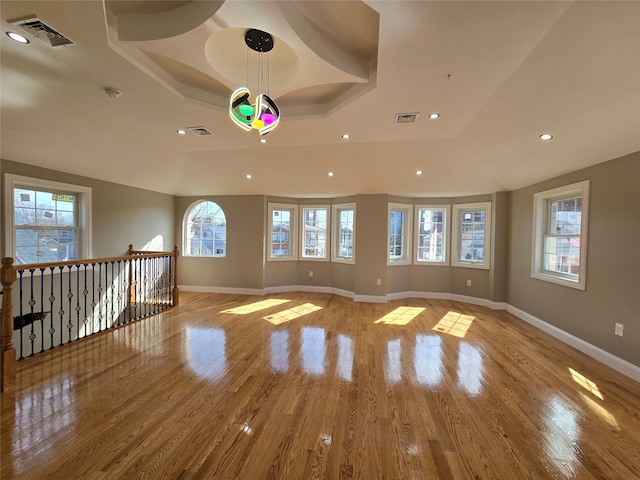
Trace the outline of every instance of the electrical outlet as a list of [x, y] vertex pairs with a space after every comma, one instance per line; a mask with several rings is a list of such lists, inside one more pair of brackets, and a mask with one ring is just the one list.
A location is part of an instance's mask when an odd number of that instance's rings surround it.
[[309, 271], [309, 277], [313, 277], [314, 275], [313, 271]]
[[466, 284], [467, 284], [468, 287], [472, 286], [472, 280], [468, 279]]
[[623, 336], [624, 326], [624, 325], [619, 323], [615, 323], [615, 335], [621, 336], [621, 337]]
[[379, 286], [381, 286], [381, 279], [378, 278], [376, 281], [376, 285]]

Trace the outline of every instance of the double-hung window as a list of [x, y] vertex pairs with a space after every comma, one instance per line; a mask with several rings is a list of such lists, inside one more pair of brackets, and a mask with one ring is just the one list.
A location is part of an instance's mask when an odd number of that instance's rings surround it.
[[543, 280], [584, 290], [586, 273], [586, 252], [588, 205], [589, 181], [583, 181], [578, 183], [534, 194], [534, 230], [532, 265], [532, 277]]
[[8, 223], [6, 230], [6, 254], [14, 258], [15, 264], [43, 263], [76, 260], [90, 257], [90, 234], [91, 188], [7, 174], [5, 178], [6, 206], [5, 217]]
[[297, 260], [297, 222], [298, 206], [286, 204], [269, 203], [269, 224], [268, 226], [269, 250], [268, 260]]
[[490, 269], [491, 241], [490, 237], [491, 231], [491, 202], [486, 202], [470, 204], [459, 204], [453, 205], [453, 238], [452, 246], [453, 253], [452, 266], [486, 269]]
[[302, 208], [302, 219], [301, 256], [303, 259], [328, 260], [328, 246], [327, 237], [329, 222], [329, 211], [327, 206], [308, 206]]
[[356, 208], [355, 204], [343, 204], [333, 205], [333, 219], [332, 223], [333, 227], [332, 250], [331, 261], [346, 263], [354, 263], [355, 255], [355, 230]]
[[412, 223], [412, 206], [406, 205], [391, 203], [388, 209], [388, 243], [387, 247], [388, 257], [387, 261], [389, 265], [411, 264], [411, 245]]
[[447, 243], [448, 239], [448, 234], [447, 234], [450, 206], [416, 206], [415, 210], [417, 231], [416, 234], [416, 255], [415, 259], [417, 264], [441, 264], [446, 265], [448, 261]]

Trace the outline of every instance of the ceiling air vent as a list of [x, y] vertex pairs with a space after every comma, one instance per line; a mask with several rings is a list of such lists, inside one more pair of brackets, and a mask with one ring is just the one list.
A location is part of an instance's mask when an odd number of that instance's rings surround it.
[[188, 130], [197, 135], [202, 136], [212, 135], [214, 134], [210, 130], [203, 126], [199, 126], [197, 127], [189, 127]]
[[22, 29], [53, 47], [72, 45], [72, 41], [57, 31], [34, 16], [31, 16], [15, 20], [8, 22]]
[[415, 123], [416, 122], [419, 115], [419, 113], [406, 113], [402, 114], [397, 114], [395, 117], [395, 122], [396, 124], [400, 124]]

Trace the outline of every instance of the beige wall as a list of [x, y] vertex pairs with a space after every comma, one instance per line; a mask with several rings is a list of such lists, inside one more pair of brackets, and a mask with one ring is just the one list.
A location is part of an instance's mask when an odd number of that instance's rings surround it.
[[[92, 189], [92, 258], [102, 258], [126, 254], [130, 243], [139, 249], [154, 239], [162, 239], [163, 250], [172, 250], [176, 243], [174, 235], [173, 221], [175, 209], [175, 197], [168, 195], [132, 187], [27, 165], [6, 160], [1, 162], [2, 184], [2, 202], [4, 206], [4, 177], [5, 173], [89, 187]], [[4, 208], [2, 208], [2, 256], [10, 253], [4, 251], [5, 225], [4, 218]]]
[[[509, 219], [508, 303], [579, 338], [635, 365], [640, 366], [640, 152], [511, 192]], [[531, 260], [534, 193], [584, 180], [590, 180], [586, 287], [583, 291], [531, 278]], [[624, 324], [624, 337], [614, 336], [614, 326], [616, 322]]]
[[265, 196], [224, 196], [176, 197], [175, 232], [182, 252], [182, 225], [186, 210], [197, 200], [210, 200], [216, 202], [224, 211], [227, 221], [227, 253], [225, 257], [212, 258], [202, 257], [182, 257], [180, 265], [180, 285], [207, 287], [220, 287], [254, 289], [264, 288], [266, 274], [265, 263], [265, 225], [266, 209]]
[[[355, 197], [329, 199], [277, 199], [261, 196], [176, 197], [3, 160], [0, 164], [0, 172], [89, 186], [93, 192], [93, 257], [124, 254], [129, 243], [139, 247], [158, 235], [163, 238], [166, 250], [177, 242], [182, 249], [181, 228], [185, 211], [195, 200], [210, 199], [223, 206], [228, 222], [228, 245], [226, 258], [180, 258], [180, 285], [248, 289], [301, 285], [333, 288], [364, 296], [383, 297], [389, 293], [410, 291], [460, 294], [509, 304], [635, 365], [640, 364], [640, 186], [640, 152], [511, 192], [454, 199], [409, 199], [384, 195], [359, 195]], [[426, 203], [464, 203], [491, 200], [493, 212], [492, 270], [422, 265], [390, 266], [386, 265], [387, 207], [389, 201], [411, 204]], [[591, 180], [586, 290], [582, 291], [530, 278], [534, 193], [582, 180]], [[356, 265], [314, 261], [266, 262], [267, 205], [270, 200], [304, 204], [328, 204], [356, 202]], [[624, 337], [614, 336], [614, 322], [625, 324]], [[377, 277], [383, 281], [381, 287], [374, 284]]]

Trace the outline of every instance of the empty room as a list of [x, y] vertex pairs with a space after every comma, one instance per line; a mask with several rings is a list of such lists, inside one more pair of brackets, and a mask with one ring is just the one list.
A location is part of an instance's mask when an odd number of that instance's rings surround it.
[[59, 1], [0, 1], [0, 232], [2, 327], [0, 474], [3, 480], [262, 479], [463, 480], [640, 480], [640, 1], [393, 1], [81, 0]]

